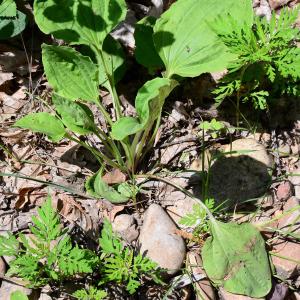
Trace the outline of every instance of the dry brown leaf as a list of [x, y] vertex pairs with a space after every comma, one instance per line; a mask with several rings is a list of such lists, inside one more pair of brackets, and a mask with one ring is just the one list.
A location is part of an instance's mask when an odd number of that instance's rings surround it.
[[103, 181], [109, 185], [115, 184], [119, 184], [125, 182], [126, 180], [126, 175], [123, 173], [118, 169], [112, 169], [111, 171], [106, 173], [102, 178]]

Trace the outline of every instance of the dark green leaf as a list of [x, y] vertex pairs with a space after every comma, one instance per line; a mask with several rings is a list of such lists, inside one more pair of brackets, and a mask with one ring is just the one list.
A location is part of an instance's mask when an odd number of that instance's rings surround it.
[[136, 25], [134, 34], [136, 47], [135, 48], [135, 56], [137, 61], [141, 64], [146, 67], [151, 71], [157, 69], [162, 68], [164, 65], [155, 48], [153, 40], [153, 28], [155, 24], [156, 20], [154, 17], [146, 17], [138, 22]]

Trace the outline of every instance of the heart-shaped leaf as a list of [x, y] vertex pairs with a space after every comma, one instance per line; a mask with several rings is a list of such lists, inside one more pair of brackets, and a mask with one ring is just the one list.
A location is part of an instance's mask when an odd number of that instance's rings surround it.
[[39, 112], [41, 113], [35, 113], [27, 115], [19, 120], [14, 124], [15, 127], [19, 127], [31, 130], [31, 131], [46, 134], [53, 142], [57, 142], [61, 140], [64, 136], [66, 132], [62, 122], [54, 116], [48, 113], [44, 112]]
[[98, 79], [97, 66], [92, 62], [90, 58], [82, 55], [72, 48], [63, 46], [52, 46], [43, 44], [42, 49], [42, 56], [44, 68], [47, 78], [56, 93], [63, 97], [72, 100], [82, 99], [86, 101], [97, 102], [99, 97], [98, 88]]
[[265, 247], [265, 243], [262, 237], [258, 231], [253, 225], [246, 223], [240, 225], [235, 223], [224, 223], [214, 220], [211, 223], [211, 232], [212, 236], [207, 239], [202, 249], [202, 253], [203, 265], [208, 277], [212, 280], [215, 285], [219, 287], [224, 287], [229, 293], [246, 295], [252, 297], [258, 298], [266, 296], [269, 292], [271, 288], [271, 275], [268, 256]]

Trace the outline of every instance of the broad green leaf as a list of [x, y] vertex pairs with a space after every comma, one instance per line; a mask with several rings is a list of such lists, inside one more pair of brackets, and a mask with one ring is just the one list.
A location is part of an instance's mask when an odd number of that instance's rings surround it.
[[142, 130], [146, 127], [151, 125], [160, 115], [165, 100], [171, 92], [177, 85], [177, 81], [164, 78], [156, 78], [152, 80], [147, 82], [146, 82], [144, 86], [140, 88], [136, 97], [135, 104], [136, 109], [138, 118], [129, 117], [125, 117], [121, 118], [113, 124], [112, 129], [111, 135], [114, 139], [118, 140], [122, 140], [128, 136], [136, 133]]
[[89, 134], [95, 131], [95, 127], [94, 118], [92, 111], [85, 105], [81, 103], [75, 102], [59, 96], [60, 95], [53, 94], [52, 100], [55, 106], [56, 110], [60, 115], [65, 126], [70, 130], [74, 132], [82, 135]]
[[[15, 4], [14, 0], [0, 0], [0, 18], [3, 17], [16, 17], [17, 11], [16, 6], [16, 2]], [[0, 19], [1, 23], [2, 21], [2, 19]]]
[[160, 18], [156, 23], [154, 30], [154, 43], [157, 50], [166, 67], [166, 73], [169, 78], [174, 74], [186, 77], [194, 77], [206, 72], [219, 71], [225, 69], [230, 61], [236, 57], [232, 54], [230, 54], [225, 46], [218, 38], [209, 25], [216, 15], [229, 13], [235, 18], [241, 18], [240, 13], [248, 6], [249, 0], [177, 0]]
[[71, 100], [75, 100], [79, 99], [97, 103], [99, 95], [98, 88], [98, 76], [96, 64], [93, 64], [90, 58], [82, 55], [72, 48], [64, 46], [52, 46], [43, 44], [42, 49], [42, 58], [45, 72], [48, 80], [55, 92], [61, 96]]
[[19, 291], [14, 291], [16, 292], [12, 292], [10, 296], [10, 300], [29, 300], [28, 298], [23, 292]]
[[31, 130], [31, 131], [46, 134], [53, 142], [57, 142], [63, 138], [65, 134], [65, 129], [62, 122], [54, 116], [48, 113], [44, 112], [39, 112], [41, 113], [36, 113], [30, 114], [24, 117], [17, 121], [14, 125], [15, 127], [19, 127]]
[[1, 18], [0, 16], [0, 40], [10, 38], [15, 36], [19, 34], [25, 29], [27, 21], [26, 15], [19, 11], [17, 11], [17, 13], [16, 17], [12, 18]]
[[207, 275], [217, 287], [224, 287], [228, 292], [245, 295], [252, 297], [258, 298], [266, 296], [269, 292], [271, 288], [271, 275], [269, 263], [264, 241], [260, 234], [254, 226], [246, 223], [239, 225], [235, 223], [224, 223], [217, 221], [212, 221], [211, 226], [212, 236], [207, 239], [202, 249], [202, 253], [203, 265]]
[[121, 21], [125, 19], [126, 13], [126, 4], [124, 0], [66, 0], [62, 1], [52, 0], [35, 0], [34, 5], [34, 10], [35, 20], [40, 29], [47, 34], [52, 34], [57, 38], [76, 44], [94, 45], [101, 48], [102, 45], [105, 38]]
[[156, 18], [150, 16], [142, 19], [136, 25], [134, 34], [136, 47], [135, 48], [135, 55], [137, 62], [151, 70], [162, 68], [164, 65], [155, 48], [153, 40], [153, 28], [156, 22]]
[[86, 182], [85, 186], [87, 190], [88, 193], [94, 197], [98, 198], [100, 197], [105, 199], [113, 203], [123, 203], [129, 201], [128, 197], [118, 192], [112, 187], [105, 183], [102, 179], [102, 172], [98, 172], [98, 173], [89, 178]]

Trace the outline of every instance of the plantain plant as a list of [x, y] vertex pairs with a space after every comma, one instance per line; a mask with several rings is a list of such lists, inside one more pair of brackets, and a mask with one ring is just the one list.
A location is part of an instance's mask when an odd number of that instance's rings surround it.
[[[125, 19], [127, 8], [124, 0], [70, 0], [66, 1], [46, 0], [34, 0], [34, 14], [36, 23], [43, 32], [65, 41], [69, 46], [42, 45], [42, 58], [45, 74], [53, 90], [52, 100], [56, 114], [41, 112], [27, 115], [16, 122], [16, 126], [45, 134], [54, 142], [58, 142], [64, 138], [74, 141], [91, 151], [101, 165], [100, 171], [87, 181], [87, 188], [93, 196], [103, 197], [114, 203], [126, 202], [135, 196], [135, 174], [141, 170], [140, 163], [148, 152], [152, 150], [156, 133], [160, 123], [163, 106], [166, 99], [175, 87], [179, 84], [177, 80], [181, 77], [194, 77], [206, 72], [223, 70], [235, 56], [230, 53], [227, 47], [210, 27], [209, 22], [219, 13], [230, 13], [234, 18], [238, 18], [240, 12], [250, 5], [248, 0], [212, 0], [179, 0], [157, 20], [143, 20], [137, 25], [136, 40], [136, 59], [150, 69], [161, 68], [161, 75], [146, 82], [139, 90], [135, 99], [136, 117], [131, 117], [124, 114], [116, 86], [124, 71], [124, 54], [120, 45], [110, 34], [115, 27]], [[126, 184], [118, 184], [112, 187], [107, 185], [102, 179], [103, 173], [113, 168], [118, 169], [124, 173], [129, 180]], [[109, 114], [101, 100], [99, 87], [108, 91], [112, 97], [113, 107], [113, 115]], [[106, 126], [101, 127], [95, 121], [89, 105], [95, 104], [105, 120]], [[88, 140], [78, 136], [95, 135], [102, 143], [103, 147], [97, 148], [91, 145]], [[89, 56], [83, 54], [70, 46], [81, 45]]]

